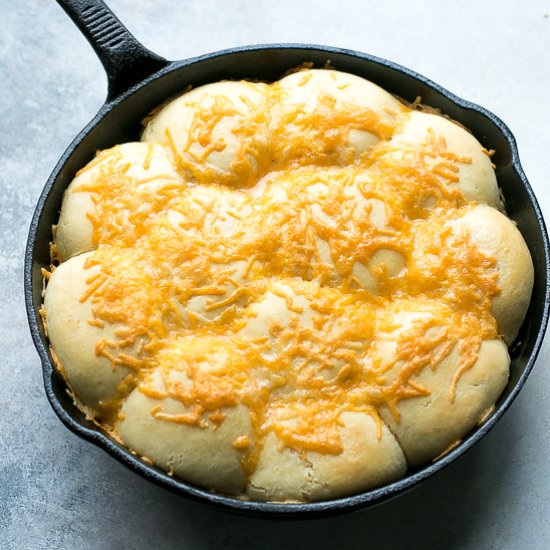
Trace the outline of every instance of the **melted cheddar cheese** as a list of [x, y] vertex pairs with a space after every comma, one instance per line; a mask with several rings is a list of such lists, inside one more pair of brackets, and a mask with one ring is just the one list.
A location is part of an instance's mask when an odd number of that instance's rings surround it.
[[[479, 164], [491, 165], [486, 151], [479, 146], [478, 158], [448, 146], [445, 134], [430, 126], [416, 143], [400, 136], [416, 116], [442, 117], [415, 112], [367, 81], [332, 71], [301, 71], [271, 85], [246, 82], [204, 86], [186, 94], [163, 108], [148, 124], [143, 137], [149, 148], [140, 161], [145, 172], [154, 158], [153, 143], [162, 145], [180, 178], [158, 172], [150, 179], [133, 177], [116, 149], [104, 152], [84, 170], [95, 170], [93, 177], [72, 191], [89, 195], [94, 206], [85, 214], [92, 225], [91, 252], [84, 265], [90, 273], [80, 300], [92, 307], [89, 325], [101, 331], [105, 326], [115, 326], [114, 337], [96, 339], [95, 354], [130, 372], [111, 399], [101, 403], [95, 415], [115, 431], [124, 418], [123, 405], [132, 388], [156, 402], [149, 414], [158, 421], [219, 431], [235, 407], [245, 406], [252, 430], [233, 434], [231, 446], [240, 456], [245, 475], [254, 473], [267, 437], [273, 433], [281, 446], [298, 452], [305, 460], [310, 452], [337, 456], [344, 451], [340, 429], [345, 413], [364, 413], [376, 421], [378, 438], [382, 437], [382, 406], [399, 422], [400, 402], [431, 394], [416, 378], [426, 368], [434, 369], [454, 352], [459, 358], [447, 392], [452, 405], [461, 377], [475, 365], [482, 341], [500, 338], [491, 305], [500, 292], [497, 260], [476, 246], [471, 237], [457, 222], [480, 202], [460, 185]], [[489, 179], [487, 196], [496, 196], [493, 181]], [[384, 350], [391, 335], [392, 353]], [[409, 329], [401, 331], [406, 316]]]

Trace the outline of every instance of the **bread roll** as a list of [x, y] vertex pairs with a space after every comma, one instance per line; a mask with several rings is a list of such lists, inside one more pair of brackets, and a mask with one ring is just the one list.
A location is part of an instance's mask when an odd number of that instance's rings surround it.
[[[99, 417], [103, 416], [130, 390], [135, 371], [124, 364], [126, 361], [114, 362], [106, 354], [115, 359], [119, 355], [137, 357], [138, 341], [133, 347], [119, 346], [116, 331], [124, 326], [110, 323], [89, 324], [94, 320], [91, 299], [83, 299], [89, 291], [87, 281], [100, 275], [101, 267], [97, 265], [86, 266], [86, 262], [92, 257], [93, 253], [87, 253], [72, 258], [59, 266], [52, 274], [46, 288], [44, 303], [48, 336], [63, 373], [80, 403]], [[102, 348], [106, 353], [102, 354]]]
[[159, 466], [190, 482], [209, 489], [229, 494], [243, 494], [247, 478], [240, 462], [248, 449], [247, 442], [254, 440], [247, 407], [233, 401], [232, 396], [214, 385], [218, 378], [223, 384], [225, 370], [232, 367], [227, 364], [243, 361], [223, 339], [198, 338], [177, 341], [159, 356], [159, 368], [147, 374], [126, 400], [122, 407], [117, 430], [124, 443], [141, 456], [145, 456]]
[[183, 176], [199, 183], [219, 183], [239, 187], [249, 187], [263, 174], [267, 162], [268, 131], [265, 90], [266, 85], [260, 83], [224, 81], [199, 87], [171, 101], [152, 117], [144, 129], [141, 141], [163, 145], [169, 151]]
[[388, 143], [389, 152], [387, 158], [403, 166], [419, 166], [425, 169], [439, 180], [443, 186], [458, 190], [467, 201], [475, 201], [499, 209], [503, 208], [494, 170], [487, 150], [467, 131], [443, 116], [417, 111], [410, 111], [402, 117], [401, 126]]
[[490, 306], [488, 313], [494, 317], [498, 325], [498, 331], [509, 346], [515, 339], [523, 321], [529, 304], [534, 277], [533, 265], [529, 251], [515, 224], [500, 212], [486, 205], [476, 205], [462, 208], [443, 218], [436, 218], [418, 226], [413, 239], [414, 247], [409, 264], [410, 284], [416, 295], [423, 293], [443, 299], [449, 304], [461, 308], [477, 308], [479, 314], [484, 307], [483, 302], [487, 299]]
[[364, 413], [342, 413], [340, 433], [342, 439], [343, 449], [342, 454], [334, 455], [309, 452], [305, 458], [295, 451], [283, 447], [272, 432], [267, 436], [256, 468], [250, 479], [246, 494], [254, 500], [267, 501], [311, 501], [341, 497], [388, 483], [404, 475], [407, 466], [402, 450], [387, 427], [382, 425], [379, 437], [377, 424], [372, 417]]
[[276, 100], [273, 110], [271, 125], [271, 145], [274, 155], [274, 163], [276, 167], [290, 163], [298, 165], [345, 165], [356, 161], [382, 139], [391, 136], [397, 116], [405, 109], [400, 102], [380, 87], [360, 77], [334, 70], [313, 70], [295, 72], [280, 80], [274, 90]]
[[[479, 350], [475, 353], [475, 340], [462, 349], [464, 342], [451, 309], [428, 301], [405, 301], [396, 303], [379, 314], [379, 339], [374, 348], [373, 360], [384, 379], [384, 386], [396, 384], [404, 397], [389, 405], [382, 404], [379, 410], [382, 417], [398, 440], [410, 464], [417, 466], [433, 459], [459, 440], [477, 424], [499, 397], [507, 383], [510, 360], [505, 343], [497, 339], [487, 339], [480, 342]], [[407, 340], [416, 342], [415, 355], [403, 358], [402, 350]], [[472, 366], [466, 364], [474, 348], [475, 355]], [[408, 368], [413, 374], [403, 377]]]
[[468, 210], [456, 223], [457, 230], [463, 229], [468, 232], [474, 245], [483, 253], [496, 260], [495, 269], [498, 275], [498, 284], [500, 291], [492, 300], [491, 310], [498, 323], [500, 333], [506, 344], [511, 345], [517, 335], [525, 317], [530, 301], [534, 278], [534, 269], [532, 259], [524, 239], [514, 223], [504, 215], [496, 210], [485, 205], [480, 205]]
[[150, 215], [159, 209], [173, 192], [184, 188], [184, 182], [177, 173], [164, 148], [157, 145], [148, 145], [140, 143], [126, 143], [100, 152], [97, 157], [79, 172], [64, 194], [59, 221], [56, 228], [55, 241], [60, 260], [66, 260], [76, 255], [96, 248], [97, 244], [119, 238], [123, 239], [130, 246], [139, 234], [139, 227]]

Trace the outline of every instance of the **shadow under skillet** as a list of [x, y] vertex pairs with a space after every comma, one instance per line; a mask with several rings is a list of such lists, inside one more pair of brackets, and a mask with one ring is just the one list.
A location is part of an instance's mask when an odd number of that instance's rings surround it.
[[[484, 532], [500, 518], [507, 503], [506, 485], [513, 466], [513, 445], [526, 425], [516, 406], [482, 441], [462, 458], [406, 494], [372, 508], [345, 515], [314, 520], [266, 520], [240, 516], [218, 511], [204, 505], [189, 501], [145, 481], [94, 448], [94, 474], [104, 468], [109, 470], [103, 491], [109, 491], [110, 509], [124, 512], [112, 518], [105, 526], [109, 536], [101, 536], [106, 544], [129, 544], [129, 548], [249, 549], [333, 549], [372, 549], [443, 548], [449, 550], [467, 547], [478, 548]], [[94, 506], [89, 511], [88, 524], [99, 525], [106, 522], [104, 507]], [[114, 528], [119, 520], [119, 529]]]

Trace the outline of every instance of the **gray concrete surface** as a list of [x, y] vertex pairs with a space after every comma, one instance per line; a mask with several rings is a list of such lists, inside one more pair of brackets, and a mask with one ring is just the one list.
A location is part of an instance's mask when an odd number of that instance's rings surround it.
[[[51, 0], [0, 1], [0, 225], [0, 321], [3, 349], [0, 365], [0, 548], [16, 549], [205, 548], [370, 548], [550, 548], [550, 466], [549, 349], [548, 338], [533, 373], [522, 394], [500, 424], [472, 452], [418, 489], [379, 507], [343, 517], [307, 522], [271, 522], [219, 513], [173, 495], [135, 476], [100, 450], [70, 434], [55, 417], [44, 396], [39, 360], [28, 333], [23, 301], [22, 270], [24, 245], [32, 212], [44, 182], [68, 143], [102, 104], [107, 81], [90, 47], [58, 6]], [[110, 0], [113, 10], [148, 47], [169, 58], [182, 58], [236, 45], [285, 41], [323, 43], [366, 51], [413, 68], [463, 97], [488, 107], [508, 123], [518, 140], [522, 162], [545, 213], [550, 219], [550, 0], [485, 0], [475, 1], [321, 0], [316, 2], [241, 0]]]

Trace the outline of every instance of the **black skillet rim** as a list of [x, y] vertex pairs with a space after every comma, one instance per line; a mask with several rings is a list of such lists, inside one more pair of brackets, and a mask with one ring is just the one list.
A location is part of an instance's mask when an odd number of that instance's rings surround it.
[[[98, 446], [142, 477], [176, 493], [224, 511], [255, 516], [285, 519], [297, 519], [316, 518], [348, 512], [375, 505], [402, 494], [443, 469], [474, 446], [496, 423], [508, 409], [525, 383], [532, 370], [541, 347], [548, 322], [550, 303], [550, 243], [540, 208], [521, 166], [516, 143], [511, 131], [498, 117], [486, 109], [459, 97], [414, 71], [387, 60], [352, 50], [318, 45], [288, 43], [246, 46], [219, 51], [180, 61], [172, 62], [114, 99], [105, 103], [94, 117], [74, 139], [58, 161], [40, 196], [30, 226], [25, 256], [24, 278], [25, 298], [31, 334], [42, 363], [45, 389], [50, 404], [61, 421], [74, 433]], [[34, 255], [37, 231], [43, 210], [57, 177], [73, 152], [83, 139], [101, 120], [114, 107], [155, 79], [189, 65], [216, 58], [246, 52], [258, 52], [273, 49], [302, 50], [306, 60], [308, 51], [330, 55], [337, 54], [370, 62], [412, 78], [443, 96], [462, 109], [474, 111], [487, 118], [503, 135], [510, 149], [512, 166], [525, 189], [534, 212], [544, 247], [544, 257], [546, 273], [544, 307], [536, 340], [524, 370], [509, 394], [500, 404], [488, 420], [464, 439], [462, 443], [439, 460], [388, 485], [346, 497], [311, 503], [267, 503], [243, 500], [213, 493], [172, 477], [160, 470], [143, 462], [124, 447], [118, 444], [96, 426], [85, 425], [72, 418], [56, 396], [52, 383], [52, 376], [59, 376], [53, 366], [47, 347], [40, 334], [38, 313], [33, 303], [33, 283]]]

